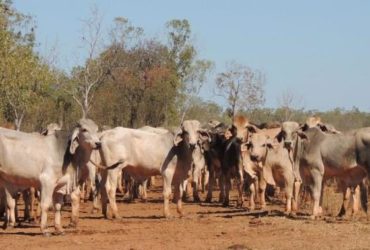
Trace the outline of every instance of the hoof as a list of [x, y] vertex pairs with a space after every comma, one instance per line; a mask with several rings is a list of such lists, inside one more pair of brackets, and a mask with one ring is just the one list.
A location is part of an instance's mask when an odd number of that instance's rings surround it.
[[164, 216], [166, 220], [171, 220], [175, 218], [173, 215], [166, 215]]
[[43, 236], [46, 237], [51, 237], [51, 233], [49, 232], [43, 232]]
[[64, 236], [65, 234], [65, 232], [63, 231], [57, 230], [59, 231], [55, 231], [53, 234], [53, 235], [58, 236]]
[[238, 202], [236, 207], [238, 208], [242, 208], [243, 206], [243, 202]]
[[200, 198], [198, 197], [194, 197], [194, 203], [198, 203], [201, 202]]
[[180, 210], [176, 211], [178, 212], [180, 218], [184, 217], [185, 215], [183, 211], [182, 210], [178, 211]]
[[76, 228], [77, 227], [77, 223], [73, 222], [70, 222], [67, 227], [68, 228]]
[[97, 214], [99, 212], [99, 208], [94, 208], [91, 210], [91, 214]]
[[122, 217], [118, 215], [114, 216], [113, 215], [112, 220], [122, 220]]

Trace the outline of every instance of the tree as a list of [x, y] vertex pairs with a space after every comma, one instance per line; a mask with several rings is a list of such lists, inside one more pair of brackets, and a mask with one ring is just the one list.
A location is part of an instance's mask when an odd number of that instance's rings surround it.
[[265, 77], [261, 72], [253, 70], [248, 67], [233, 62], [229, 64], [228, 63], [226, 72], [219, 73], [216, 78], [216, 94], [223, 97], [227, 100], [229, 106], [228, 111], [230, 117], [233, 118], [236, 112], [244, 110], [249, 111], [256, 109], [264, 104], [264, 93]]
[[285, 90], [281, 95], [279, 99], [278, 100], [278, 106], [279, 106], [278, 110], [281, 110], [282, 114], [282, 121], [288, 121], [292, 120], [296, 110], [300, 109], [302, 109], [298, 107], [302, 101], [302, 98], [298, 99], [296, 94], [289, 90]]
[[1, 94], [4, 98], [1, 99], [3, 113], [7, 121], [13, 120], [17, 130], [20, 130], [24, 118], [29, 111], [40, 103], [46, 96], [47, 89], [53, 78], [49, 68], [39, 57], [33, 50], [35, 45], [34, 24], [31, 17], [21, 14], [11, 7], [11, 1], [0, 1], [0, 88]]
[[103, 49], [104, 44], [102, 30], [102, 18], [96, 6], [91, 8], [91, 16], [81, 22], [83, 22], [83, 28], [81, 40], [83, 44], [82, 48], [86, 50], [86, 58], [84, 66], [77, 66], [72, 69], [72, 78], [70, 82], [62, 84], [67, 92], [72, 95], [73, 98], [81, 108], [82, 118], [86, 118], [91, 108], [91, 104], [94, 98], [94, 94], [97, 88], [103, 83], [105, 78], [110, 73], [110, 66], [103, 63], [107, 61], [100, 60], [99, 56]]
[[197, 52], [191, 40], [191, 28], [189, 22], [185, 19], [181, 20], [175, 19], [168, 22], [167, 24], [169, 39], [169, 45], [170, 55], [181, 84], [181, 92], [180, 99], [178, 100], [180, 108], [181, 118], [181, 122], [182, 122], [190, 106], [192, 99], [198, 96], [201, 88], [206, 80], [207, 74], [213, 67], [213, 63], [211, 61], [202, 59], [197, 59]]

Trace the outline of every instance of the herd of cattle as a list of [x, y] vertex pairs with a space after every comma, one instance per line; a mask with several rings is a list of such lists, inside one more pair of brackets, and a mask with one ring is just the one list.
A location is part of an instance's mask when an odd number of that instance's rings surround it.
[[43, 235], [50, 235], [47, 225], [47, 213], [52, 204], [55, 212], [55, 234], [63, 234], [61, 222], [61, 208], [66, 195], [70, 196], [72, 211], [70, 226], [76, 226], [78, 222], [81, 191], [84, 186], [89, 186], [93, 195], [95, 210], [99, 207], [99, 196], [104, 217], [108, 217], [108, 203], [113, 218], [119, 218], [116, 202], [116, 191], [121, 183], [122, 174], [126, 178], [142, 185], [143, 196], [146, 197], [146, 185], [151, 176], [162, 175], [163, 182], [164, 217], [171, 217], [169, 206], [173, 185], [174, 189], [173, 201], [177, 203], [177, 212], [183, 216], [182, 199], [187, 187], [192, 186], [194, 201], [200, 201], [199, 192], [200, 187], [208, 183], [208, 190], [205, 202], [212, 202], [212, 192], [215, 186], [219, 184], [220, 194], [218, 200], [225, 206], [229, 206], [229, 194], [234, 178], [238, 191], [237, 206], [243, 206], [244, 192], [248, 187], [249, 200], [248, 209], [255, 210], [255, 198], [258, 197], [262, 208], [266, 207], [265, 192], [267, 184], [282, 188], [286, 196], [286, 214], [295, 213], [298, 208], [299, 191], [302, 185], [309, 188], [313, 202], [312, 218], [321, 216], [324, 182], [327, 178], [336, 177], [338, 186], [343, 193], [343, 202], [340, 215], [358, 212], [360, 204], [367, 214], [368, 178], [370, 171], [370, 127], [340, 133], [331, 125], [322, 123], [318, 117], [311, 117], [303, 124], [290, 121], [281, 123], [255, 125], [243, 116], [236, 116], [230, 126], [213, 120], [204, 126], [197, 120], [184, 120], [180, 127], [172, 131], [162, 128], [155, 128], [147, 126], [137, 129], [119, 127], [98, 131], [98, 126], [91, 120], [82, 118], [70, 132], [63, 131], [57, 124], [52, 124], [42, 133], [26, 133], [0, 127], [0, 206], [4, 205], [4, 228], [16, 226], [16, 200], [18, 193], [22, 191], [26, 206], [25, 213], [33, 210], [35, 193], [39, 192], [41, 216], [40, 225]]

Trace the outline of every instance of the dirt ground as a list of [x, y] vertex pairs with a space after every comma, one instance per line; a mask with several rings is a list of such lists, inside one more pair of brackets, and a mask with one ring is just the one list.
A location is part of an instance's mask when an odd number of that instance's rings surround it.
[[[41, 235], [39, 227], [33, 224], [23, 223], [14, 229], [0, 231], [0, 249], [38, 249], [42, 248], [53, 249], [301, 249], [370, 249], [370, 223], [363, 212], [358, 218], [346, 220], [339, 220], [329, 214], [335, 214], [339, 209], [339, 203], [334, 201], [340, 198], [339, 194], [330, 193], [325, 195], [324, 208], [327, 216], [317, 220], [310, 220], [308, 216], [308, 207], [304, 209], [295, 217], [288, 217], [283, 214], [285, 204], [278, 200], [268, 204], [268, 211], [257, 210], [251, 213], [246, 209], [235, 209], [236, 192], [232, 192], [232, 200], [231, 207], [225, 208], [215, 202], [211, 204], [202, 203], [196, 204], [190, 202], [183, 204], [186, 215], [183, 219], [177, 216], [175, 204], [171, 204], [171, 211], [176, 218], [167, 220], [162, 217], [162, 209], [161, 186], [153, 186], [148, 193], [148, 201], [144, 203], [138, 200], [130, 204], [122, 200], [122, 195], [118, 197], [121, 220], [106, 220], [99, 214], [91, 214], [91, 202], [81, 204], [80, 223], [76, 229], [66, 229], [65, 236], [52, 236], [48, 238]], [[63, 212], [63, 226], [69, 223], [70, 207], [65, 205]], [[49, 225], [52, 226], [52, 212], [49, 212]], [[201, 198], [205, 199], [203, 193]]]

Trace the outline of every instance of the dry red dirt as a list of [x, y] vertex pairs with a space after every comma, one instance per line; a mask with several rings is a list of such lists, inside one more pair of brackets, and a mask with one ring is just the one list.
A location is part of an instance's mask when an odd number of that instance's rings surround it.
[[[245, 209], [238, 209], [234, 207], [224, 208], [217, 203], [207, 204], [203, 203], [199, 204], [187, 203], [183, 205], [187, 215], [184, 219], [177, 217], [175, 204], [171, 204], [171, 211], [176, 218], [167, 220], [162, 217], [161, 186], [155, 186], [148, 193], [149, 199], [145, 204], [138, 200], [130, 204], [123, 201], [119, 198], [119, 211], [123, 218], [119, 220], [104, 220], [100, 214], [90, 214], [91, 202], [81, 204], [80, 223], [77, 229], [66, 229], [65, 236], [54, 236], [47, 238], [41, 235], [38, 226], [24, 223], [15, 229], [0, 231], [0, 249], [38, 249], [42, 248], [53, 249], [370, 249], [370, 223], [363, 214], [359, 218], [347, 220], [337, 220], [331, 215], [315, 221], [308, 219], [307, 209], [295, 218], [286, 217], [282, 212], [285, 204], [278, 202], [268, 205], [269, 212], [261, 211], [249, 212]], [[339, 195], [333, 193], [329, 195], [323, 205], [327, 215], [339, 211], [339, 204], [333, 201], [339, 199]], [[66, 206], [63, 212], [63, 224], [68, 225], [70, 213], [70, 207]], [[231, 206], [235, 206], [236, 192], [233, 193]], [[49, 226], [52, 226], [52, 213], [50, 212]]]

